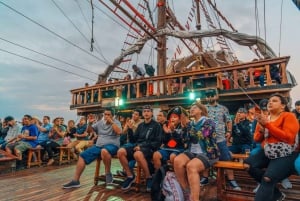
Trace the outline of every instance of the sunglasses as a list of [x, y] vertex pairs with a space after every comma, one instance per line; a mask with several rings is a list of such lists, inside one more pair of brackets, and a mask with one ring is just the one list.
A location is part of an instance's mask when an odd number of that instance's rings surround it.
[[206, 97], [214, 97], [216, 95], [214, 94], [206, 94]]

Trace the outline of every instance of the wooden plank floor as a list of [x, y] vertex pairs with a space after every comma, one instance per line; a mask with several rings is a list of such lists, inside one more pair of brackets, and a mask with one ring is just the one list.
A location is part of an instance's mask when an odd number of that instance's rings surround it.
[[[95, 166], [95, 162], [87, 166], [81, 178], [81, 187], [73, 189], [62, 189], [62, 184], [70, 181], [73, 175], [75, 168], [75, 163], [61, 166], [56, 165], [49, 167], [33, 167], [29, 169], [21, 170], [14, 173], [10, 173], [0, 174], [0, 201], [26, 201], [30, 200], [39, 201], [47, 200], [52, 201], [105, 201], [150, 201], [150, 194], [145, 192], [145, 188], [142, 188], [140, 193], [135, 192], [133, 188], [126, 191], [121, 190], [118, 184], [106, 187], [103, 183], [99, 182], [98, 186], [94, 186], [94, 181], [93, 181]], [[216, 190], [215, 185], [209, 185], [203, 188], [201, 193], [203, 198], [202, 201], [216, 201]], [[113, 160], [112, 169], [113, 174], [120, 167], [118, 160], [115, 159]], [[103, 174], [103, 166], [101, 163], [101, 171]]]

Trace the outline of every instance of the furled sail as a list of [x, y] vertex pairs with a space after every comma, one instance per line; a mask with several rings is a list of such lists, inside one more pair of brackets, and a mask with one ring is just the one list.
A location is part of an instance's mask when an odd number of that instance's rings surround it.
[[[234, 32], [223, 29], [207, 30], [183, 31], [173, 30], [166, 28], [165, 29], [161, 29], [157, 31], [157, 32], [154, 36], [156, 37], [164, 35], [187, 39], [192, 38], [198, 38], [213, 37], [221, 35], [235, 42], [240, 45], [245, 46], [251, 47], [256, 45], [259, 53], [265, 58], [272, 58], [277, 57], [273, 50], [269, 47], [263, 39], [259, 37], [237, 32]], [[112, 65], [109, 66], [101, 76], [106, 79], [110, 73], [114, 70], [114, 67], [119, 65], [125, 57], [134, 53], [140, 53], [144, 46], [147, 41], [152, 38], [148, 35], [147, 37], [141, 38], [134, 44], [129, 48], [122, 52], [120, 56], [115, 59]]]

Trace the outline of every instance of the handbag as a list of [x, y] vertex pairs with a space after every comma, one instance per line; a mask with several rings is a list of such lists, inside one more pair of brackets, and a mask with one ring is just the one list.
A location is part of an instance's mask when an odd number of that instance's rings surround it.
[[270, 159], [275, 159], [283, 157], [290, 156], [294, 150], [292, 145], [282, 142], [273, 143], [269, 143], [267, 142], [264, 147], [264, 150], [265, 156], [269, 158]]
[[67, 145], [72, 142], [71, 141], [71, 140], [69, 136], [65, 136], [63, 140], [63, 141], [62, 145], [66, 146]]

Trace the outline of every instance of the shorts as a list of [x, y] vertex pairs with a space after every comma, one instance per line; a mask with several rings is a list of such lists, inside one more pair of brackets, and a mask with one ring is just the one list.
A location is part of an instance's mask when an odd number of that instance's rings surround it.
[[170, 159], [170, 155], [173, 154], [177, 155], [176, 156], [184, 151], [182, 150], [173, 149], [175, 150], [168, 149], [168, 150], [161, 148], [163, 149], [158, 150], [158, 151], [162, 156], [162, 160], [164, 161], [168, 161]]
[[[127, 155], [127, 159], [128, 161], [135, 160], [134, 157], [134, 151], [135, 153], [134, 148], [137, 146], [125, 146], [127, 147], [123, 147], [126, 151]], [[140, 150], [143, 154], [146, 160], [152, 160], [153, 153], [154, 153], [151, 149], [143, 147], [140, 147], [141, 150]]]
[[216, 162], [214, 161], [209, 160], [207, 156], [204, 154], [196, 154], [189, 152], [184, 152], [185, 155], [191, 160], [195, 158], [199, 159], [204, 165], [205, 167], [205, 169], [209, 168]]
[[16, 149], [20, 151], [22, 153], [30, 148], [32, 148], [31, 144], [28, 143], [23, 141], [18, 141], [15, 143], [11, 144], [7, 144], [7, 147], [12, 150], [12, 149]]
[[108, 144], [101, 147], [95, 145], [89, 148], [81, 153], [80, 154], [80, 155], [84, 160], [87, 165], [94, 161], [95, 160], [100, 157], [100, 154], [102, 149], [106, 149], [110, 154], [112, 156], [116, 155], [118, 150], [118, 146], [110, 144]]

